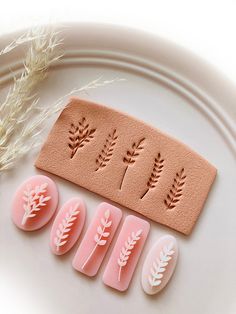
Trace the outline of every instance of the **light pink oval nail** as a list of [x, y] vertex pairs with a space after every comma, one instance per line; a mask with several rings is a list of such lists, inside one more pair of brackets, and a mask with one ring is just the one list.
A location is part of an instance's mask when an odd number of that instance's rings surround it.
[[73, 267], [77, 270], [91, 277], [96, 275], [100, 267], [114, 236], [121, 219], [122, 215], [121, 210], [107, 203], [101, 203], [98, 207], [96, 211], [95, 215], [85, 235], [77, 252], [73, 261]]
[[126, 218], [114, 248], [107, 266], [103, 276], [103, 283], [111, 287], [120, 291], [124, 291], [128, 289], [130, 283], [137, 264], [141, 254], [147, 238], [150, 228], [150, 224], [146, 221], [137, 217], [131, 215]]
[[12, 210], [12, 219], [16, 226], [25, 231], [33, 231], [39, 229], [48, 223], [52, 217], [57, 207], [58, 203], [58, 192], [57, 188], [55, 184], [49, 177], [41, 175], [37, 175], [30, 178], [23, 182], [17, 190], [13, 199]]
[[74, 245], [78, 239], [82, 231], [84, 225], [86, 214], [86, 210], [84, 202], [81, 198], [75, 197], [66, 202], [58, 213], [53, 224], [51, 232], [50, 241], [50, 246], [53, 253], [57, 255], [62, 255], [68, 252]]
[[142, 286], [144, 290], [147, 294], [152, 295], [156, 294], [163, 290], [171, 278], [175, 270], [178, 257], [178, 247], [176, 239], [173, 236], [167, 235], [160, 238], [154, 245], [151, 249], [145, 261], [142, 272]]

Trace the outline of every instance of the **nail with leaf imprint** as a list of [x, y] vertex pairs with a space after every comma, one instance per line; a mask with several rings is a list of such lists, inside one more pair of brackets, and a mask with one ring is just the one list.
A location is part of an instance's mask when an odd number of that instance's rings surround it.
[[131, 215], [127, 216], [123, 225], [120, 233], [112, 253], [103, 276], [103, 282], [112, 288], [116, 289], [120, 291], [126, 291], [129, 286], [142, 251], [146, 241], [150, 228], [150, 224], [146, 221], [137, 217]]
[[53, 215], [57, 207], [58, 203], [58, 192], [57, 188], [55, 184], [49, 177], [42, 175], [37, 175], [29, 178], [20, 185], [15, 194], [13, 199], [12, 210], [12, 219], [16, 226], [21, 229], [25, 231], [32, 231], [37, 230], [41, 228], [49, 222]]
[[88, 276], [92, 277], [96, 275], [100, 267], [110, 245], [120, 222], [122, 215], [121, 210], [107, 203], [101, 203], [98, 207], [95, 214], [93, 219], [89, 226], [87, 231], [81, 243], [73, 261], [73, 266], [76, 270], [81, 272]]
[[82, 231], [84, 224], [86, 216], [86, 208], [84, 202], [81, 198], [75, 197], [68, 201], [63, 205], [61, 209], [58, 213], [54, 221], [51, 232], [50, 241], [50, 246], [53, 253], [57, 255], [62, 255], [68, 252], [74, 245], [78, 239]]
[[158, 293], [165, 288], [165, 287], [170, 280], [175, 270], [178, 257], [178, 247], [176, 239], [172, 235], [167, 235], [160, 238], [154, 245], [151, 249], [144, 263], [142, 273], [142, 286], [145, 292], [150, 295], [153, 295]]

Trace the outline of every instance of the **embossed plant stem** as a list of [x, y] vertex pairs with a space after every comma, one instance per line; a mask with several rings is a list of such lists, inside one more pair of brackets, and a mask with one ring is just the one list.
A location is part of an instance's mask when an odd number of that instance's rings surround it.
[[[30, 213], [29, 211], [29, 213], [27, 212], [28, 213], [25, 212], [23, 217], [22, 220], [21, 224], [24, 226], [27, 220], [28, 216]], [[27, 203], [27, 208], [31, 207], [30, 206], [30, 202], [29, 197]]]
[[21, 222], [22, 225], [26, 225], [25, 224], [29, 217], [30, 218], [35, 217], [37, 212], [40, 211], [41, 207], [46, 206], [46, 202], [50, 200], [52, 198], [49, 196], [43, 196], [43, 192], [45, 194], [48, 183], [45, 183], [40, 186], [36, 186], [35, 189], [31, 190], [30, 186], [27, 186], [27, 190], [25, 192], [24, 190], [24, 195], [23, 197], [24, 203], [23, 207], [25, 211]]
[[[119, 268], [118, 279], [119, 283], [121, 281], [121, 277], [122, 267], [120, 266]], [[129, 248], [126, 248], [125, 250], [125, 254], [123, 255], [127, 255], [127, 254], [129, 250]]]
[[[122, 267], [120, 266], [119, 268], [118, 279], [119, 283], [121, 281], [121, 277]], [[125, 250], [125, 254], [126, 256], [129, 250], [129, 248], [126, 248]]]
[[[96, 243], [96, 244], [88, 257], [82, 267], [83, 270], [84, 268], [87, 264], [93, 255], [97, 248], [99, 244], [98, 243], [100, 242]], [[104, 233], [106, 228], [106, 226], [103, 226], [102, 233]], [[102, 240], [103, 235], [100, 235], [99, 240], [99, 241]], [[106, 218], [105, 224], [106, 223], [108, 223], [109, 218]]]
[[128, 165], [127, 165], [124, 172], [120, 186], [120, 191], [122, 188], [123, 184], [127, 171], [129, 167]]
[[[62, 230], [61, 233], [60, 237], [58, 238], [58, 242], [56, 246], [56, 251], [58, 252], [60, 250], [60, 246], [62, 238], [65, 234], [65, 230], [69, 228], [68, 227], [67, 225], [64, 225]], [[70, 221], [74, 215], [74, 212], [72, 211], [69, 216], [70, 217], [66, 218], [66, 219], [67, 224], [69, 220]], [[81, 203], [77, 203], [74, 209], [75, 211], [79, 208], [80, 204]], [[78, 214], [79, 214], [79, 210], [78, 212], [77, 216]], [[77, 217], [76, 215], [76, 219]]]
[[149, 191], [149, 187], [142, 196], [141, 199], [143, 199]]
[[123, 246], [120, 253], [120, 257], [118, 259], [119, 270], [118, 275], [118, 282], [122, 281], [121, 280], [121, 278], [122, 268], [126, 266], [130, 257], [131, 254], [138, 241], [140, 240], [142, 232], [142, 229], [138, 230], [136, 233], [136, 235], [133, 231], [130, 237], [129, 236], [127, 240], [125, 243], [124, 248]]

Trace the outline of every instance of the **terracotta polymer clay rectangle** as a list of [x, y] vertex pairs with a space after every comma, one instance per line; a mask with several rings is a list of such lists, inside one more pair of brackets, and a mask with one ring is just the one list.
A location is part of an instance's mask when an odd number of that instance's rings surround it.
[[107, 107], [83, 100], [73, 98], [63, 111], [53, 127], [44, 145], [36, 162], [36, 167], [57, 175], [133, 210], [155, 221], [170, 227], [185, 234], [189, 234], [192, 230], [202, 209], [216, 175], [216, 169], [203, 158], [183, 144], [158, 130], [136, 119]]

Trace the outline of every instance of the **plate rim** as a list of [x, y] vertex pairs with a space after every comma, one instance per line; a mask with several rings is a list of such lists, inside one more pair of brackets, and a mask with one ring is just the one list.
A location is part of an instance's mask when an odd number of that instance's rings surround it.
[[[87, 49], [80, 49], [75, 51], [74, 47], [78, 46], [78, 36], [82, 36], [83, 45], [86, 41], [87, 48], [108, 56], [114, 51], [125, 60], [130, 56], [135, 60], [137, 66], [142, 66], [164, 74], [194, 94], [194, 92], [206, 107], [202, 109], [210, 110], [209, 117], [208, 112], [204, 112], [218, 128], [226, 139], [235, 156], [236, 156], [236, 109], [235, 105], [236, 93], [236, 87], [232, 81], [207, 61], [193, 52], [169, 40], [154, 34], [134, 28], [112, 24], [95, 23], [85, 22], [70, 22], [63, 24], [59, 23], [52, 25], [43, 25], [46, 27], [52, 27], [64, 34], [64, 38], [65, 54], [61, 60], [54, 65], [54, 68], [60, 66], [69, 62], [73, 62], [80, 57], [78, 51]], [[9, 54], [3, 55], [2, 58], [8, 65], [0, 68], [0, 86], [9, 83], [14, 75], [16, 75], [22, 68], [22, 56], [16, 48]], [[29, 30], [28, 28], [6, 34], [0, 36], [1, 41], [0, 46], [4, 47], [6, 43]], [[104, 44], [103, 50], [94, 49], [94, 42], [99, 39]], [[199, 68], [202, 75], [199, 78]], [[222, 99], [225, 105], [220, 104]], [[145, 42], [145, 50], [142, 44]], [[25, 50], [21, 48], [21, 53]], [[9, 66], [11, 70], [9, 75]], [[130, 42], [126, 41], [130, 38]]]

